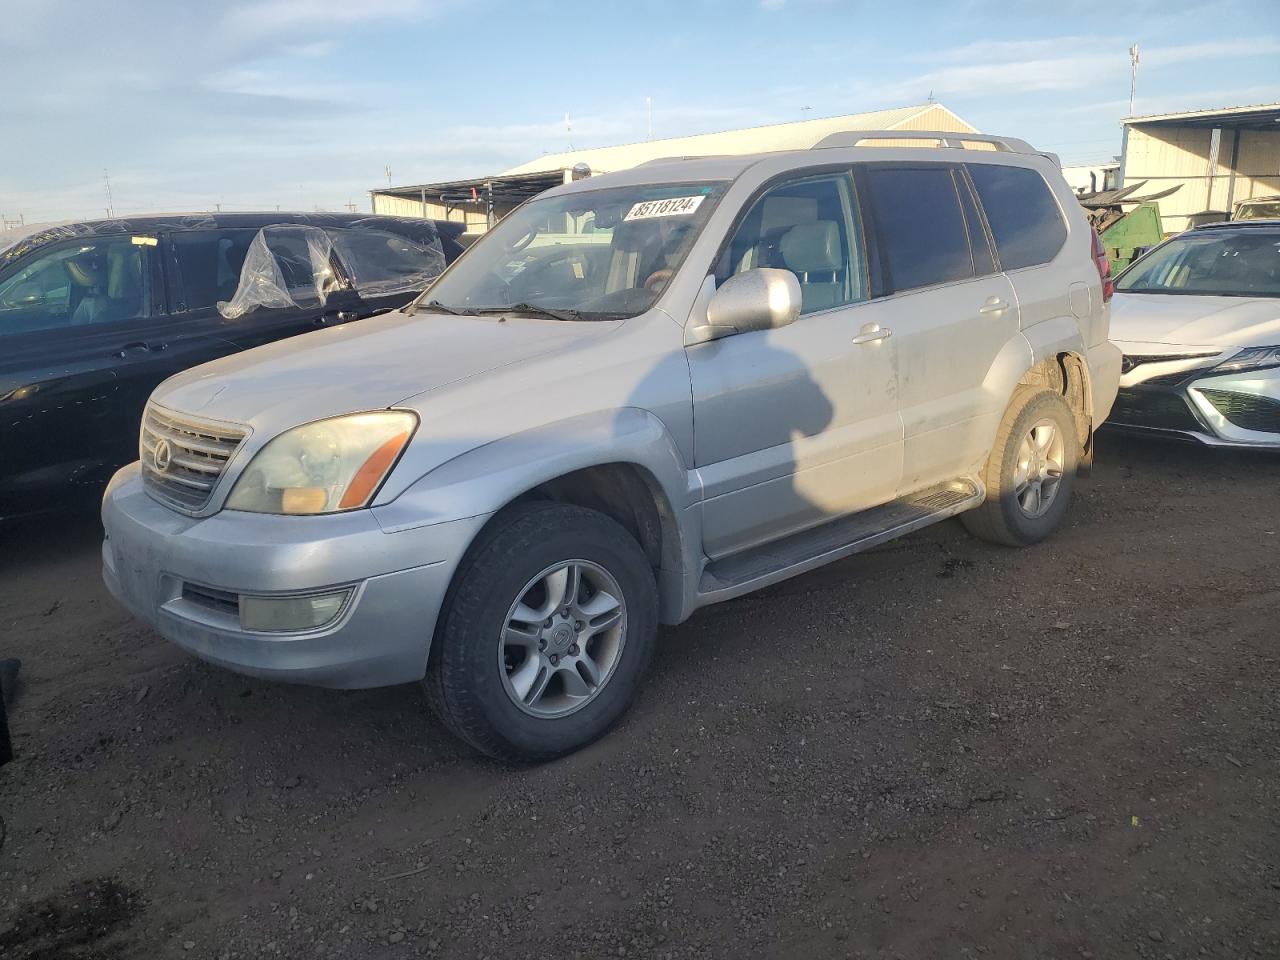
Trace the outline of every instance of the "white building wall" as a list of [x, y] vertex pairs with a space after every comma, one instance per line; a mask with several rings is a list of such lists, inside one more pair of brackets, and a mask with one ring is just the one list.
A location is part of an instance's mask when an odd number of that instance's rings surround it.
[[[1148, 184], [1139, 193], [1154, 192], [1178, 185], [1177, 192], [1159, 201], [1165, 232], [1177, 232], [1190, 226], [1189, 215], [1206, 210], [1229, 211], [1236, 202], [1258, 196], [1280, 194], [1280, 131], [1222, 129], [1216, 165], [1210, 165], [1212, 131], [1209, 127], [1162, 125], [1134, 125], [1128, 130], [1124, 167], [1124, 186], [1145, 180]], [[1233, 150], [1237, 155], [1236, 166], [1232, 166]], [[1234, 146], [1237, 135], [1239, 139], [1238, 151]]]

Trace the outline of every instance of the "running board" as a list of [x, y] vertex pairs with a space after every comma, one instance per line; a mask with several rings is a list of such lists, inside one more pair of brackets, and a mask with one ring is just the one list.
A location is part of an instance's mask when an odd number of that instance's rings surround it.
[[698, 607], [733, 598], [811, 570], [833, 561], [855, 554], [945, 519], [982, 503], [986, 493], [979, 481], [965, 479], [950, 481], [874, 508], [708, 563], [701, 575], [696, 603]]

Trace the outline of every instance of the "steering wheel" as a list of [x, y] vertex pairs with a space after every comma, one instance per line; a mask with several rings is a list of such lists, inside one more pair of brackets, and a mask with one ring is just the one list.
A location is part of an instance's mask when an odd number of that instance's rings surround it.
[[644, 282], [643, 288], [647, 290], [654, 290], [661, 289], [673, 276], [674, 270], [670, 268], [660, 268], [652, 273]]

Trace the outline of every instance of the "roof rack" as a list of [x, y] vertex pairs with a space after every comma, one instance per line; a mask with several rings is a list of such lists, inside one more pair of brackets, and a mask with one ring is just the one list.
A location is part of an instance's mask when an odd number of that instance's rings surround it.
[[981, 134], [939, 131], [893, 130], [847, 131], [831, 134], [819, 141], [812, 149], [855, 147], [866, 141], [881, 140], [915, 140], [934, 141], [935, 147], [944, 148], [964, 149], [965, 142], [991, 144], [997, 151], [1024, 154], [1043, 154], [1024, 141], [1016, 138]]
[[646, 166], [666, 163], [699, 160], [727, 159], [734, 155], [728, 154], [692, 154], [690, 155], [671, 155], [656, 157], [643, 161], [635, 166]]

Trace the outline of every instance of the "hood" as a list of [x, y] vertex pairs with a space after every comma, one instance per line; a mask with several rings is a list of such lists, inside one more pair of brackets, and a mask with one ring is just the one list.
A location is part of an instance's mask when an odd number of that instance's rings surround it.
[[1116, 342], [1172, 345], [1209, 349], [1280, 344], [1280, 299], [1158, 294], [1127, 294], [1117, 291], [1111, 303], [1111, 339]]
[[507, 366], [600, 338], [619, 326], [619, 322], [567, 322], [531, 318], [461, 317], [431, 313], [409, 316], [396, 312], [287, 339], [205, 364], [166, 380], [152, 395], [157, 402], [178, 412], [246, 424], [271, 435], [298, 424], [337, 415], [398, 405], [412, 397]]

